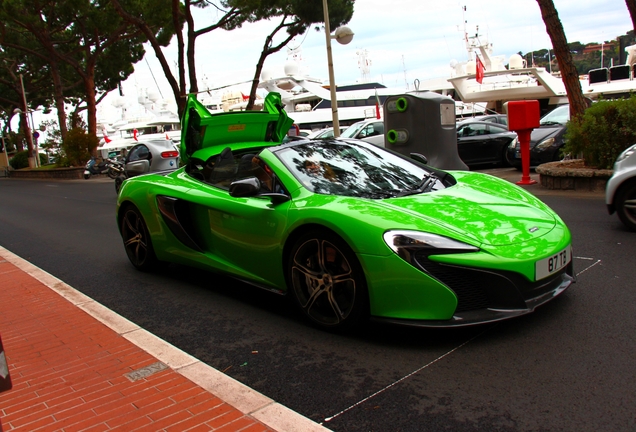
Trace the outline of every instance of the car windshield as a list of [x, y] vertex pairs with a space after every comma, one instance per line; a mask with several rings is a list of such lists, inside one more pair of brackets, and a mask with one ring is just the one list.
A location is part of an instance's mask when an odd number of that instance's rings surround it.
[[543, 125], [559, 124], [564, 125], [568, 122], [570, 118], [569, 105], [565, 105], [556, 108], [547, 114], [540, 120], [540, 124]]
[[294, 176], [309, 190], [315, 193], [368, 198], [389, 198], [439, 190], [445, 187], [437, 176], [404, 157], [374, 146], [347, 142], [302, 142], [275, 152]]
[[341, 137], [344, 138], [352, 138], [356, 136], [358, 132], [362, 129], [365, 124], [365, 121], [362, 121], [355, 123], [350, 126], [341, 133]]

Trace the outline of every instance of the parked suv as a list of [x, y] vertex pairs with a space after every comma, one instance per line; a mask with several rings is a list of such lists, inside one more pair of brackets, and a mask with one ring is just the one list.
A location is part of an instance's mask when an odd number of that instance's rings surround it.
[[[566, 130], [566, 125], [570, 118], [569, 104], [560, 106], [556, 108], [544, 116], [540, 121], [540, 127], [533, 130], [531, 134], [530, 143], [530, 166], [535, 167], [544, 163], [561, 160], [561, 150], [565, 143], [564, 138]], [[520, 144], [518, 142], [510, 144], [507, 151], [507, 158], [509, 163], [518, 169], [522, 167], [521, 163]]]
[[609, 214], [617, 213], [620, 219], [629, 230], [636, 231], [636, 144], [621, 152], [614, 165], [614, 171], [612, 176], [608, 181], [606, 187], [606, 202]]

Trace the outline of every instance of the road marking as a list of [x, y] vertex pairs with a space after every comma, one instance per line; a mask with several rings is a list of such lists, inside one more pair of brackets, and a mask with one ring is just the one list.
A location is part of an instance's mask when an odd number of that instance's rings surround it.
[[496, 326], [498, 324], [495, 324], [449, 351], [432, 361], [408, 374], [378, 391], [357, 402], [349, 407], [331, 416], [324, 419], [324, 422], [328, 422], [362, 404], [412, 376], [425, 369], [456, 351], [460, 349]]
[[599, 258], [596, 262], [590, 265], [581, 271], [576, 274], [576, 276], [578, 276], [593, 267], [600, 263], [601, 261]]
[[[326, 417], [323, 422], [328, 422], [358, 406], [384, 392], [392, 387], [418, 373], [463, 347], [496, 326], [492, 326], [468, 340], [425, 365], [417, 369], [378, 391], [368, 396], [345, 409], [329, 417]], [[578, 276], [601, 262], [599, 258], [598, 260], [575, 275]], [[594, 258], [576, 256], [573, 258], [592, 261]]]

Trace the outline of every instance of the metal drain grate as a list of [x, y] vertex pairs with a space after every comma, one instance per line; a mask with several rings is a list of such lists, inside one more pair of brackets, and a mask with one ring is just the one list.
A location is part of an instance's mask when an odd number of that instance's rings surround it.
[[159, 372], [164, 370], [168, 368], [168, 366], [162, 362], [158, 362], [123, 375], [133, 382], [142, 379]]

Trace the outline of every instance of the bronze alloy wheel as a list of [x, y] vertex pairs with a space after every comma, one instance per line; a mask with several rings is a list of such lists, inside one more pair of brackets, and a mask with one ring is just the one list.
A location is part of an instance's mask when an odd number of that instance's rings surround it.
[[315, 232], [304, 235], [296, 242], [291, 254], [288, 270], [289, 279], [294, 296], [303, 313], [320, 327], [330, 329], [342, 329], [357, 323], [368, 310], [368, 296], [365, 280], [356, 257], [347, 244], [338, 237], [327, 232]]
[[124, 214], [121, 220], [121, 233], [127, 255], [130, 261], [137, 269], [145, 271], [154, 269], [157, 263], [157, 259], [154, 252], [147, 227], [142, 216], [137, 208], [130, 206], [124, 210]]

